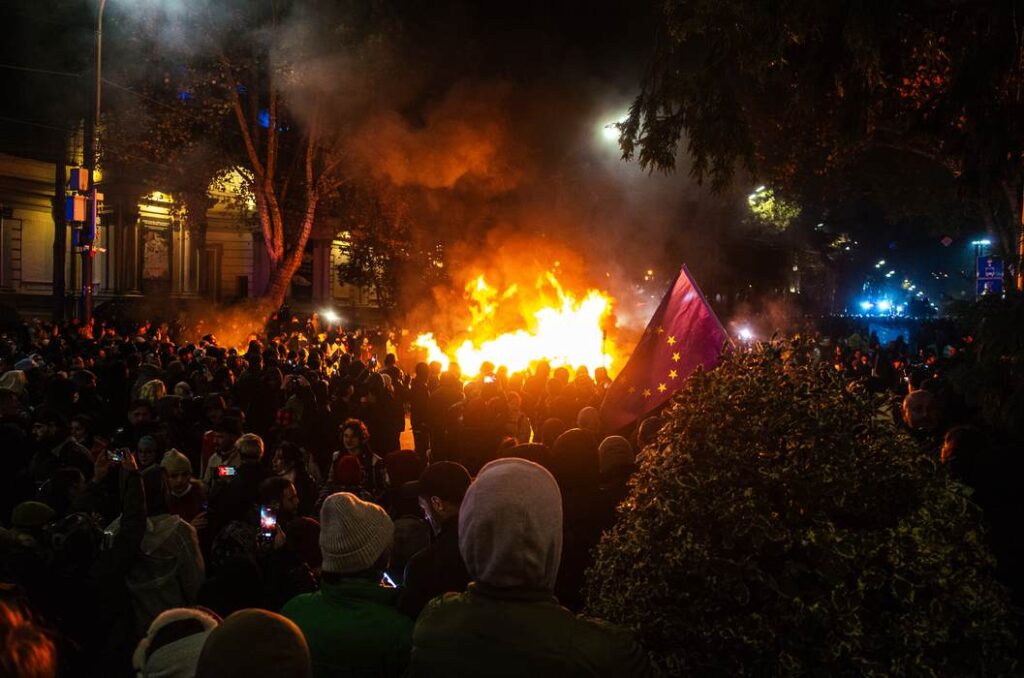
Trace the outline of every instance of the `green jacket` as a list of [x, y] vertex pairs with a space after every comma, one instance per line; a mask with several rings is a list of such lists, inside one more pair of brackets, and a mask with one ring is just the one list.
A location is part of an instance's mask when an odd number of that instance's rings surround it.
[[305, 636], [311, 655], [314, 678], [324, 678], [337, 676], [364, 677], [380, 677], [401, 676], [407, 668], [411, 643], [412, 621], [396, 609], [397, 589], [384, 588], [371, 579], [349, 578], [333, 585], [323, 581], [320, 592], [298, 595], [283, 606], [282, 614], [297, 624]]
[[547, 592], [498, 589], [474, 582], [464, 594], [450, 594], [431, 600], [418, 619], [414, 632], [410, 675], [414, 677], [525, 676], [533, 678], [583, 676], [645, 677], [653, 674], [648, 657], [629, 632], [603, 621], [578, 616], [558, 604], [557, 600]]

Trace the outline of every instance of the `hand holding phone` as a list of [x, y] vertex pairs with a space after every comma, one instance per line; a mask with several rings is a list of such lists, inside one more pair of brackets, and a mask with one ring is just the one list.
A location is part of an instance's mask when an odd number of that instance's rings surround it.
[[260, 512], [259, 540], [264, 543], [270, 543], [274, 541], [278, 531], [276, 511], [270, 505], [260, 505]]
[[112, 450], [108, 450], [106, 453], [111, 462], [120, 463], [131, 454], [130, 449], [126, 447], [122, 447]]

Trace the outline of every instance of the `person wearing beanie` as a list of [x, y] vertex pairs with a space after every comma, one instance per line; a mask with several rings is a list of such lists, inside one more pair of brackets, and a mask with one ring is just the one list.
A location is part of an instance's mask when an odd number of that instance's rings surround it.
[[174, 608], [163, 612], [151, 623], [145, 637], [140, 640], [132, 656], [132, 662], [137, 678], [193, 678], [204, 645], [210, 633], [220, 622], [219, 618], [202, 608]]
[[434, 542], [414, 555], [406, 565], [402, 591], [398, 605], [401, 610], [415, 619], [429, 600], [444, 593], [464, 591], [470, 580], [459, 549], [458, 527], [460, 507], [471, 481], [468, 471], [459, 463], [442, 461], [433, 464], [423, 471], [418, 481], [407, 483], [402, 491], [415, 496], [435, 536]]
[[210, 632], [200, 654], [194, 678], [308, 678], [312, 676], [309, 647], [300, 629], [284, 616], [259, 609], [243, 609], [232, 614]]
[[562, 552], [562, 511], [560, 490], [553, 476], [540, 465], [520, 458], [494, 460], [483, 468], [465, 495], [459, 515], [459, 547], [472, 580], [466, 592], [433, 599], [423, 610], [415, 626], [409, 676], [622, 676], [649, 676], [653, 673], [646, 654], [629, 632], [602, 621], [577, 616], [559, 604], [553, 593]]
[[385, 510], [348, 492], [332, 494], [324, 501], [320, 516], [320, 536], [322, 580], [319, 592], [298, 595], [283, 606], [282, 614], [296, 623], [303, 633], [309, 645], [314, 675], [318, 678], [339, 675], [377, 676], [402, 676], [407, 667], [411, 642], [412, 621], [396, 609], [398, 590], [382, 585], [381, 580], [388, 563], [394, 535], [394, 525]]
[[[192, 466], [189, 458], [176, 449], [172, 448], [166, 452], [160, 462], [160, 466], [164, 472], [168, 489], [167, 504], [168, 513], [175, 515], [199, 528], [193, 521], [203, 513], [207, 497], [205, 490], [201, 482], [192, 478]], [[205, 524], [205, 516], [201, 516], [200, 525]]]

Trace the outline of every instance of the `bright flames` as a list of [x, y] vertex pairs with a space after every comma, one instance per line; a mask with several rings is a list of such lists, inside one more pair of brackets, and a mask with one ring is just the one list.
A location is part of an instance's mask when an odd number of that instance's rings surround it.
[[[428, 361], [439, 361], [445, 371], [453, 359], [466, 376], [478, 375], [485, 360], [496, 367], [504, 366], [512, 373], [526, 370], [541, 360], [547, 360], [553, 368], [564, 366], [573, 369], [585, 366], [592, 373], [598, 367], [612, 368], [613, 358], [607, 349], [603, 325], [611, 310], [611, 299], [600, 291], [591, 290], [580, 300], [570, 292], [565, 291], [553, 273], [548, 272], [538, 282], [538, 288], [548, 286], [554, 293], [553, 304], [531, 308], [519, 308], [518, 288], [515, 284], [502, 291], [490, 286], [482, 275], [469, 282], [465, 289], [472, 325], [466, 329], [468, 336], [454, 349], [455, 341], [445, 351], [440, 347], [433, 333], [420, 334], [412, 344], [426, 352]], [[510, 304], [530, 327], [509, 332], [496, 332], [497, 318]]]

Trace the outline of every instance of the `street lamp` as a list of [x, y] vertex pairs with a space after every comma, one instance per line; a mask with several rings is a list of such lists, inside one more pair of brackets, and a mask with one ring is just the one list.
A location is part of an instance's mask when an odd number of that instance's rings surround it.
[[975, 254], [976, 258], [981, 257], [983, 248], [988, 247], [992, 244], [991, 240], [987, 238], [982, 238], [971, 241], [971, 245], [975, 247]]
[[83, 324], [88, 323], [92, 317], [93, 303], [93, 269], [98, 210], [98, 193], [95, 183], [97, 159], [97, 137], [101, 106], [102, 50], [102, 32], [103, 18], [106, 0], [99, 0], [95, 40], [95, 67], [94, 106], [91, 116], [87, 118], [87, 128], [85, 134], [83, 160], [88, 173], [90, 197], [87, 215], [87, 223], [80, 245], [82, 260], [81, 272], [82, 276], [82, 284], [80, 318]]

